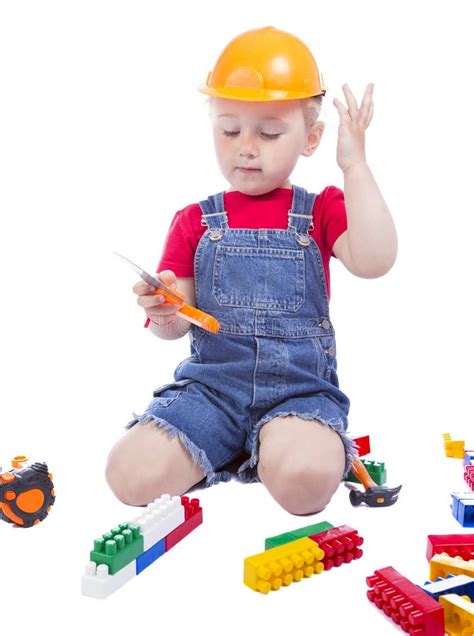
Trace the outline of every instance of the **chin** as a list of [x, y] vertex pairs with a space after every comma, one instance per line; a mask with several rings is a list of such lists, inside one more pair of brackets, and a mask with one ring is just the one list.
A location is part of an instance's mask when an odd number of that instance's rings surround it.
[[273, 190], [277, 186], [271, 186], [263, 184], [252, 184], [243, 183], [239, 184], [231, 184], [233, 188], [244, 194], [252, 196], [256, 196], [264, 194]]

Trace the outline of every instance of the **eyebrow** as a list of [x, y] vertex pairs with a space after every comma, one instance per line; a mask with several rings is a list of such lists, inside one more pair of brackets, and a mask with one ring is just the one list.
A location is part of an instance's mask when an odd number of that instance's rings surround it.
[[[280, 122], [285, 123], [285, 120], [282, 119], [278, 117], [272, 116], [267, 116], [262, 118], [263, 121], [267, 120], [271, 120]], [[221, 114], [217, 117], [237, 117], [237, 115], [230, 113], [223, 113], [225, 114]]]

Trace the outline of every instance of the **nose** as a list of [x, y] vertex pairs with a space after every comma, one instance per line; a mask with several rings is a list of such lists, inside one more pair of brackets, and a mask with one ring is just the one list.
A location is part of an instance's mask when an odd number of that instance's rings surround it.
[[239, 155], [243, 157], [247, 157], [252, 158], [256, 157], [258, 153], [257, 146], [254, 137], [251, 133], [244, 134], [242, 133], [240, 137], [240, 148]]

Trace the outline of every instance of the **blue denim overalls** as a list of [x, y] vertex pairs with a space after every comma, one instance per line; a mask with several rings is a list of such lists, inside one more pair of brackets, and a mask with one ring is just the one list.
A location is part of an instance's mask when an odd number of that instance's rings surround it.
[[131, 421], [128, 428], [139, 422], [153, 421], [173, 436], [178, 434], [185, 447], [204, 472], [207, 485], [230, 479], [231, 473], [225, 467], [246, 452], [251, 456], [238, 468], [237, 476], [243, 481], [257, 481], [258, 439], [261, 426], [278, 415], [296, 415], [305, 419], [315, 419], [336, 429], [346, 447], [346, 473], [356, 453], [353, 442], [346, 433], [349, 399], [338, 387], [334, 329], [330, 320], [325, 275], [318, 246], [309, 234], [315, 196], [294, 185], [292, 209], [288, 212], [288, 229], [229, 229], [223, 191], [200, 202], [203, 224], [208, 226], [197, 247], [194, 263], [196, 307], [216, 317], [222, 327], [215, 335], [193, 324], [190, 329], [191, 355], [180, 363], [174, 373], [175, 381], [158, 388], [144, 414]]

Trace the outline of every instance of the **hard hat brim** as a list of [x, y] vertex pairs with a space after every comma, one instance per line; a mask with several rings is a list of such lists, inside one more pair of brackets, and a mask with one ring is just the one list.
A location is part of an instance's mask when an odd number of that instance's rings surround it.
[[212, 88], [206, 85], [202, 85], [198, 87], [198, 91], [211, 96], [223, 98], [247, 101], [271, 101], [284, 100], [301, 99], [318, 96], [324, 96], [327, 89], [321, 87], [320, 92], [286, 91], [282, 91], [265, 89], [257, 90], [253, 88], [234, 87], [226, 88]]

